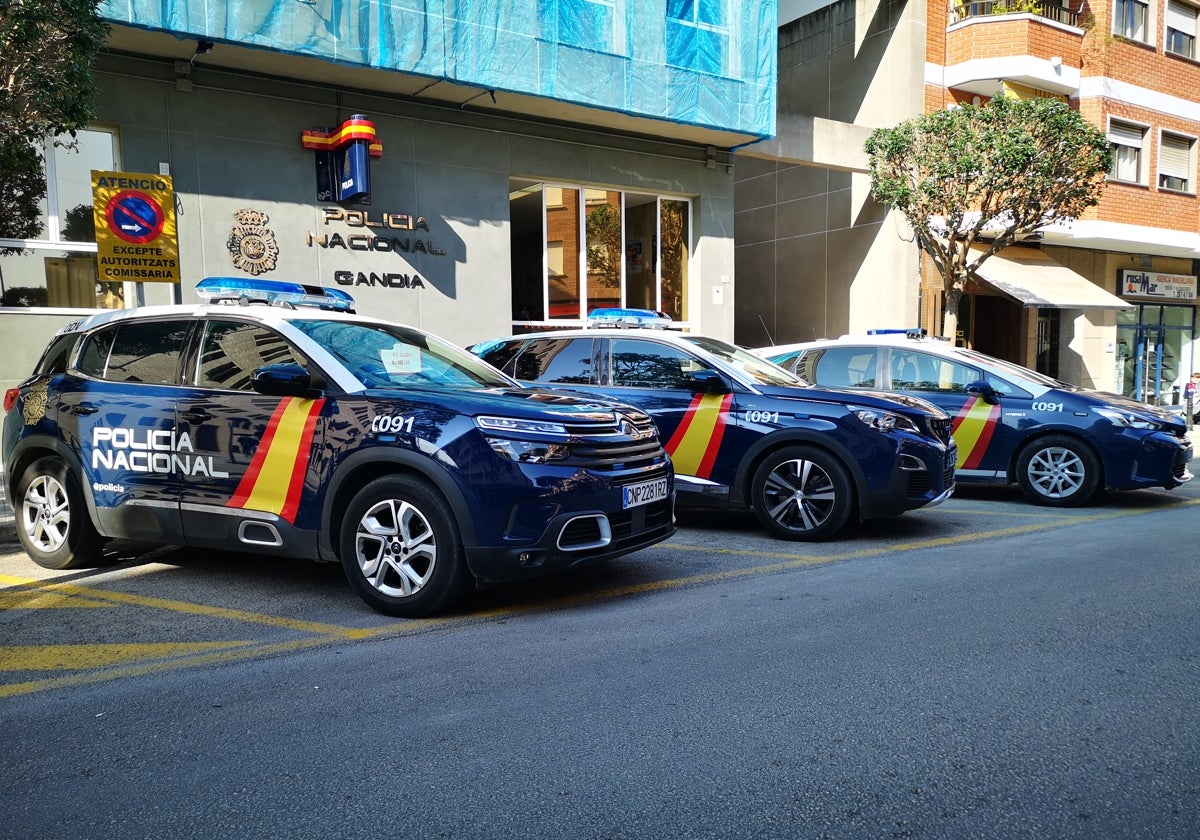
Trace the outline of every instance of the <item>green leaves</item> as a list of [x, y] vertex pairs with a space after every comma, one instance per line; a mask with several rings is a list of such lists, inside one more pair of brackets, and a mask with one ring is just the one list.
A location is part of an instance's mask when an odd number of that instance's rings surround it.
[[[901, 212], [913, 227], [920, 246], [928, 252], [944, 276], [948, 307], [953, 291], [961, 291], [963, 282], [981, 261], [1017, 238], [1053, 223], [1072, 219], [1098, 203], [1113, 156], [1105, 134], [1062, 101], [1051, 99], [1021, 99], [997, 97], [981, 105], [963, 105], [926, 114], [892, 128], [875, 129], [866, 142], [874, 199]], [[969, 246], [983, 236], [992, 243], [985, 256], [968, 265]]]

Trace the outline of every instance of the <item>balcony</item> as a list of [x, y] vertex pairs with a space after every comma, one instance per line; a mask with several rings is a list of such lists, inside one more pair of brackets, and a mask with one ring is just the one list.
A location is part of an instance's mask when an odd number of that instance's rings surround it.
[[953, 6], [946, 39], [945, 86], [988, 97], [1015, 90], [1023, 92], [1070, 97], [1078, 93], [1084, 30], [1078, 26], [1078, 13], [1051, 0], [980, 0]]
[[1074, 27], [1078, 26], [1079, 13], [1072, 10], [1053, 0], [979, 0], [979, 2], [971, 2], [956, 4], [952, 9], [952, 24], [971, 18], [1022, 13], [1028, 13]]

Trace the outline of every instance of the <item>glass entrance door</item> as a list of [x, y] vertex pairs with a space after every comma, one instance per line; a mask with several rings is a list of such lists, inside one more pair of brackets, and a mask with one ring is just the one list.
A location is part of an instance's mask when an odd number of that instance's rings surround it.
[[1192, 307], [1148, 305], [1141, 305], [1135, 310], [1128, 310], [1118, 313], [1118, 341], [1117, 380], [1122, 394], [1152, 405], [1167, 406], [1181, 406], [1183, 386], [1190, 375], [1193, 349], [1192, 322], [1193, 311]]

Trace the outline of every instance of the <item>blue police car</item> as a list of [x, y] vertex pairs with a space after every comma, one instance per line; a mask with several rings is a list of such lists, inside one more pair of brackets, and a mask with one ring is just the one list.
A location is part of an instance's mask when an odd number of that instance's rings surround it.
[[351, 297], [338, 290], [270, 280], [206, 279], [197, 286], [206, 303], [100, 312], [67, 325], [51, 340], [30, 378], [4, 395], [3, 454], [21, 542], [31, 559], [53, 570], [93, 564], [109, 537], [341, 562], [355, 591], [376, 610], [399, 616], [419, 616], [446, 607], [470, 583], [516, 580], [642, 549], [674, 533], [674, 477], [651, 417], [632, 406], [521, 386], [468, 353], [420, 330], [354, 314]]
[[958, 446], [957, 480], [966, 483], [1017, 484], [1031, 502], [1052, 506], [1084, 505], [1104, 489], [1173, 488], [1193, 478], [1187, 467], [1192, 453], [1182, 416], [1115, 395], [1073, 386], [1017, 365], [912, 332], [886, 332], [763, 348], [754, 352], [819, 385], [917, 396], [936, 404], [953, 417], [953, 434]]
[[610, 317], [589, 316], [594, 325], [626, 325], [519, 335], [474, 345], [472, 351], [518, 380], [616, 399], [638, 406], [653, 417], [674, 464], [681, 505], [750, 507], [773, 537], [791, 540], [821, 540], [832, 536], [851, 520], [893, 515], [941, 502], [952, 493], [955, 453], [946, 414], [921, 399], [816, 388], [752, 354], [717, 339], [667, 330], [661, 313], [622, 310]]

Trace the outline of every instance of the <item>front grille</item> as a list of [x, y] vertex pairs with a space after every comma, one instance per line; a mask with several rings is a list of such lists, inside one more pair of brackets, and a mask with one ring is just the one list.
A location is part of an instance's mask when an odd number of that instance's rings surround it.
[[613, 543], [617, 545], [633, 537], [639, 537], [650, 531], [670, 526], [672, 522], [672, 505], [668, 499], [609, 515], [609, 521], [612, 532]]
[[932, 485], [928, 471], [921, 471], [917, 472], [908, 472], [908, 478], [907, 495], [910, 497], [920, 497], [925, 495], [931, 491]]
[[667, 458], [652, 419], [644, 413], [618, 412], [616, 422], [573, 422], [568, 424], [570, 457], [558, 463], [610, 473], [629, 471], [642, 471], [634, 480], [651, 477], [644, 472], [649, 468], [661, 466], [665, 469]]
[[572, 521], [563, 529], [558, 542], [561, 547], [568, 550], [573, 547], [586, 545], [591, 546], [602, 540], [603, 536], [600, 521], [597, 517], [582, 517]]
[[930, 416], [927, 420], [930, 434], [943, 443], [948, 444], [951, 440], [951, 433], [952, 419], [948, 417], [946, 418], [939, 418]]

